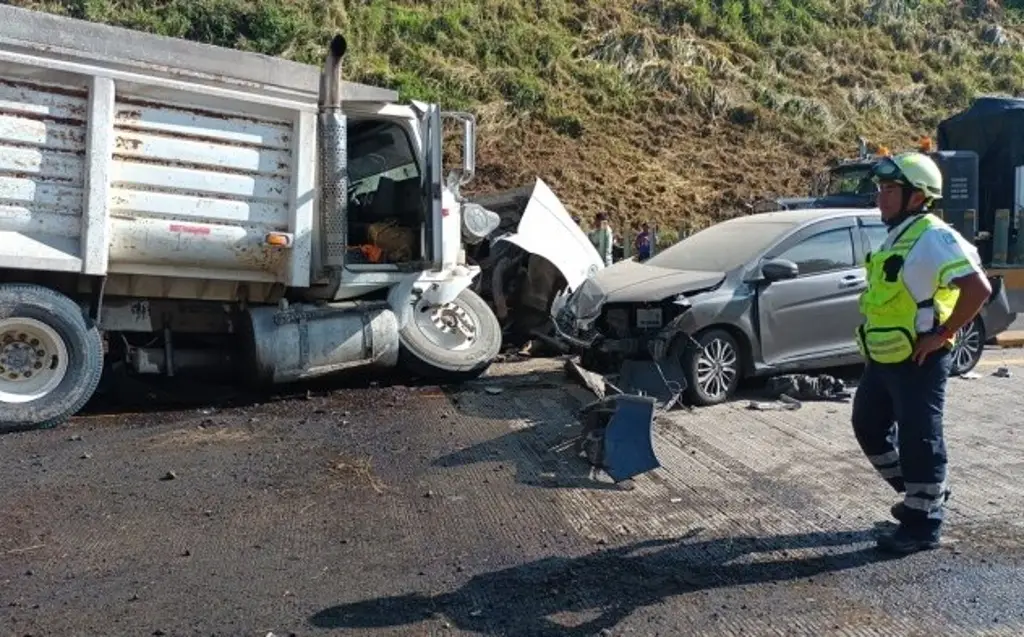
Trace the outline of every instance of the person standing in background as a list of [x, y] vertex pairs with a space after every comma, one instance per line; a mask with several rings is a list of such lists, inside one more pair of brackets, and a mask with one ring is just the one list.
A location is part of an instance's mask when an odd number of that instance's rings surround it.
[[640, 230], [635, 239], [634, 246], [638, 261], [644, 261], [650, 258], [651, 254], [651, 235], [648, 223], [643, 223]]
[[598, 227], [590, 233], [590, 239], [604, 262], [606, 267], [612, 265], [613, 259], [612, 254], [613, 242], [614, 238], [613, 233], [605, 213], [598, 213], [595, 218]]

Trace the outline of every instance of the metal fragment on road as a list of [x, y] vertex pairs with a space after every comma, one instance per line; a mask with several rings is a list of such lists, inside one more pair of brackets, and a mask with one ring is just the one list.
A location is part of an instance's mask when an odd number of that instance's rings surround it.
[[585, 369], [575, 359], [568, 359], [565, 364], [565, 370], [567, 375], [572, 379], [580, 383], [597, 396], [598, 400], [606, 397], [606, 381], [601, 375]]

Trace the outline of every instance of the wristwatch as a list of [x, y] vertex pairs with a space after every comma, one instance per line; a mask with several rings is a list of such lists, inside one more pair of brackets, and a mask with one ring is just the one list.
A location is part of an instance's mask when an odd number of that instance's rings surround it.
[[945, 325], [940, 325], [935, 331], [936, 334], [946, 339], [952, 338], [955, 334]]

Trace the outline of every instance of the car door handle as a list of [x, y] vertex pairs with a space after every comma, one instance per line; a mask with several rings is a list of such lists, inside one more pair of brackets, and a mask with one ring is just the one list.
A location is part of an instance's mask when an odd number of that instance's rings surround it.
[[850, 288], [862, 286], [866, 284], [866, 279], [856, 276], [848, 276], [842, 278], [839, 283], [839, 288]]

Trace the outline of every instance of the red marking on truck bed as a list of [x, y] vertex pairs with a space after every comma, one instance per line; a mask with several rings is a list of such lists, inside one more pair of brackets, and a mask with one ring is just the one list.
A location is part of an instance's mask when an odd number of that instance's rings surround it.
[[209, 235], [211, 232], [211, 228], [204, 226], [199, 226], [179, 224], [170, 224], [170, 231], [175, 232], [180, 232], [197, 235]]

